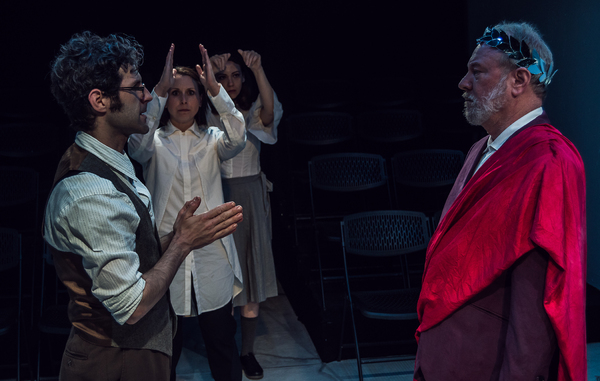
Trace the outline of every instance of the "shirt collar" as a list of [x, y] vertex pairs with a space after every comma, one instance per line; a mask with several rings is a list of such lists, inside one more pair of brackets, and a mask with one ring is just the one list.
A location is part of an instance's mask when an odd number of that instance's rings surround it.
[[[173, 125], [170, 120], [169, 120], [166, 126], [163, 127], [165, 136], [169, 136], [176, 132], [181, 131]], [[195, 120], [194, 123], [188, 130], [190, 131], [198, 137], [200, 138], [204, 135], [204, 131], [199, 128], [197, 123]]]
[[102, 143], [92, 136], [82, 131], [76, 133], [75, 143], [82, 148], [95, 155], [114, 169], [126, 176], [132, 179], [136, 180], [135, 170], [131, 161], [125, 153], [121, 153], [113, 149]]
[[524, 126], [532, 121], [543, 113], [543, 109], [544, 108], [540, 107], [526, 114], [513, 123], [502, 132], [496, 139], [492, 141], [490, 135], [488, 138], [487, 145], [487, 149], [490, 150], [497, 151], [513, 134]]

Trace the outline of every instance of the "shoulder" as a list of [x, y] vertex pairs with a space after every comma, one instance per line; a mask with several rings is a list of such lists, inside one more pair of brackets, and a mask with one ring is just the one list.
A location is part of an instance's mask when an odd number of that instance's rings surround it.
[[525, 156], [532, 160], [543, 162], [548, 165], [553, 165], [563, 167], [567, 166], [578, 171], [583, 172], [583, 161], [580, 154], [574, 144], [552, 125], [546, 124], [528, 127], [521, 135], [520, 138], [527, 146]]
[[47, 212], [54, 217], [64, 216], [68, 214], [70, 210], [86, 210], [103, 209], [112, 205], [116, 208], [123, 208], [128, 209], [133, 206], [128, 196], [118, 191], [115, 187], [112, 182], [97, 175], [87, 172], [83, 172], [66, 178], [57, 183], [49, 199], [48, 204]]

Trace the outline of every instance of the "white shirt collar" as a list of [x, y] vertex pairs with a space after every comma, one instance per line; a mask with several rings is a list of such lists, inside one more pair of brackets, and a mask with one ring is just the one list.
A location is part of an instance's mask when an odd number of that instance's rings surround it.
[[[167, 125], [163, 127], [165, 136], [168, 136], [178, 131], [181, 131], [172, 124], [170, 120], [167, 123]], [[204, 131], [200, 129], [196, 121], [194, 121], [194, 123], [188, 130], [195, 134], [197, 136], [201, 138], [204, 134]]]
[[517, 131], [532, 121], [543, 113], [543, 108], [539, 107], [523, 116], [513, 123], [502, 132], [496, 139], [492, 141], [491, 136], [488, 137], [487, 145], [487, 149], [490, 150], [496, 151]]
[[113, 149], [102, 143], [92, 136], [82, 131], [76, 133], [75, 143], [96, 156], [116, 170], [129, 178], [136, 180], [135, 171], [130, 159], [125, 153], [121, 153]]

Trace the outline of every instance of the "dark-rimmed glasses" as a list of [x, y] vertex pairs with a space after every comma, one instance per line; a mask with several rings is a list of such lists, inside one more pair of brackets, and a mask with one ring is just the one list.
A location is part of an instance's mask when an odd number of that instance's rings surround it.
[[123, 91], [133, 92], [137, 92], [137, 91], [141, 92], [141, 96], [143, 99], [145, 91], [146, 88], [144, 83], [142, 83], [141, 86], [125, 87], [119, 87], [118, 90]]

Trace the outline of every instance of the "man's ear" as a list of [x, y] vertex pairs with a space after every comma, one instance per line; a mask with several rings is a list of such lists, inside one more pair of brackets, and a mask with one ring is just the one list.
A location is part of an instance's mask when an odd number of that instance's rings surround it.
[[525, 68], [521, 67], [513, 71], [513, 78], [512, 95], [517, 96], [523, 93], [529, 86], [531, 82], [532, 74]]
[[102, 114], [107, 112], [110, 106], [110, 101], [108, 97], [105, 97], [102, 91], [98, 89], [92, 89], [88, 95], [88, 100], [92, 108], [98, 113]]

